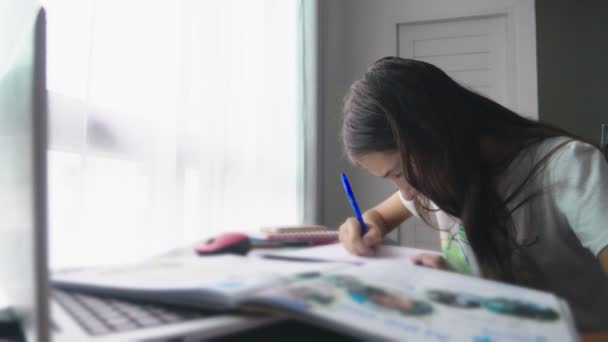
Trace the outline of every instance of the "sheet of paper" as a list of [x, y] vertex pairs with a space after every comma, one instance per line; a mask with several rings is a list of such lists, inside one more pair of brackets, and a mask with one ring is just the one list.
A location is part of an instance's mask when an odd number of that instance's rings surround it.
[[372, 257], [364, 257], [353, 255], [344, 248], [339, 242], [335, 244], [327, 245], [288, 251], [264, 251], [255, 254], [266, 258], [296, 260], [323, 261], [344, 262], [356, 264], [364, 264], [375, 261], [393, 259], [408, 261], [409, 263], [411, 257], [421, 253], [439, 253], [435, 251], [398, 246], [382, 246], [376, 251], [376, 255]]

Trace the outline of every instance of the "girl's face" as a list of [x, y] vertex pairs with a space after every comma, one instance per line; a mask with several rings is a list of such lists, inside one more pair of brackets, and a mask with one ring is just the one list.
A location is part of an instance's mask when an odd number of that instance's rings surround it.
[[393, 183], [399, 190], [404, 198], [409, 201], [413, 200], [419, 192], [414, 188], [405, 180], [401, 164], [401, 158], [399, 152], [395, 151], [390, 151], [388, 152], [373, 152], [365, 155], [355, 160], [355, 163], [367, 170], [370, 173], [375, 176], [387, 179]]

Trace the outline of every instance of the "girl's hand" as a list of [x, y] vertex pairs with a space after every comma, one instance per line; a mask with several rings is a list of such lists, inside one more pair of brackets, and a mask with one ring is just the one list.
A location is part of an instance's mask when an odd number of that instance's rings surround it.
[[410, 259], [415, 265], [419, 265], [442, 270], [449, 270], [447, 263], [443, 256], [439, 254], [429, 253], [422, 253], [417, 255], [410, 258]]
[[365, 222], [368, 232], [361, 238], [361, 228], [359, 223], [356, 218], [350, 217], [339, 227], [339, 238], [346, 250], [355, 255], [368, 256], [374, 256], [374, 251], [381, 244], [384, 234], [382, 229], [376, 224], [372, 222]]

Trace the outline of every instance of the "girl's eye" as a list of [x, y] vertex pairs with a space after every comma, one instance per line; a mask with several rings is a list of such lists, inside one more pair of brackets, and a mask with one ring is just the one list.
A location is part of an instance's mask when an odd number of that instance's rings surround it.
[[392, 176], [395, 178], [401, 178], [403, 174], [401, 173], [397, 173]]

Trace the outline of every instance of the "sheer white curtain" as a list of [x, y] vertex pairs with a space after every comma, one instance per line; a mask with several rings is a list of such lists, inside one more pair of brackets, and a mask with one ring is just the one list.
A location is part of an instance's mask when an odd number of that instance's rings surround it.
[[50, 253], [53, 267], [129, 261], [224, 231], [256, 229], [259, 225], [296, 223], [302, 221], [302, 77], [301, 62], [302, 2], [297, 0], [206, 0], [202, 1], [48, 0], [44, 2], [48, 12], [48, 77], [51, 136], [49, 159]]

